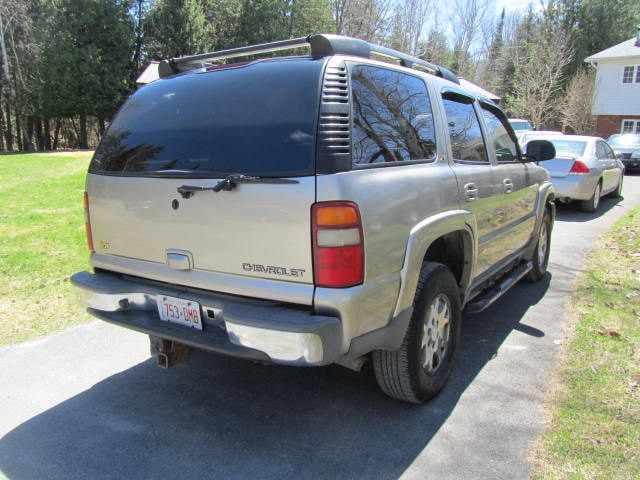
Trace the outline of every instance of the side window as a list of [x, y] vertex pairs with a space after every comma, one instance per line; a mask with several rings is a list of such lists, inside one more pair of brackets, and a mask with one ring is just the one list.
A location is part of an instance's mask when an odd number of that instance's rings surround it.
[[453, 157], [457, 161], [467, 161], [489, 163], [479, 121], [471, 101], [462, 97], [445, 95], [443, 98], [443, 103], [446, 113], [448, 127]]
[[482, 108], [483, 115], [487, 129], [487, 141], [493, 143], [498, 162], [512, 162], [518, 160], [518, 149], [515, 141], [511, 136], [507, 127], [507, 121], [503, 116], [496, 113], [483, 105]]
[[607, 157], [603, 142], [599, 141], [596, 144], [596, 155], [598, 159], [606, 159]]
[[354, 65], [351, 72], [353, 105], [352, 161], [353, 165], [367, 165], [391, 162], [426, 160], [434, 160], [436, 152], [436, 138], [431, 104], [425, 84], [420, 78], [383, 68], [363, 65]]

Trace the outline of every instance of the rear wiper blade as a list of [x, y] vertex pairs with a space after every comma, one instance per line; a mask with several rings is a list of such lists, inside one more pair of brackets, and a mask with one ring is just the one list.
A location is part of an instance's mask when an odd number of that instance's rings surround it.
[[194, 193], [204, 191], [212, 191], [216, 192], [233, 190], [239, 183], [254, 183], [277, 184], [295, 184], [300, 182], [294, 179], [277, 177], [268, 177], [252, 176], [241, 174], [232, 174], [224, 178], [214, 185], [210, 186], [203, 186], [183, 185], [177, 188], [178, 193], [180, 193], [183, 198], [190, 198]]

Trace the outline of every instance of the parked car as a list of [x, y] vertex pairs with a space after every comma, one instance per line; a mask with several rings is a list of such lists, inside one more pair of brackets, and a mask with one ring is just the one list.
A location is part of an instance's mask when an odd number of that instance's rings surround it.
[[524, 145], [530, 140], [538, 138], [546, 138], [550, 136], [554, 136], [563, 135], [563, 132], [551, 131], [540, 131], [532, 130], [530, 131], [525, 130], [521, 131], [516, 131], [515, 133], [520, 145]]
[[526, 131], [530, 131], [534, 130], [533, 126], [528, 120], [524, 119], [510, 118], [508, 120], [511, 126], [515, 132]]
[[[147, 334], [159, 364], [168, 367], [182, 359], [188, 347], [261, 361], [304, 366], [339, 364], [357, 370], [370, 358], [379, 385], [390, 397], [420, 403], [438, 394], [449, 377], [461, 339], [461, 310], [482, 311], [523, 277], [535, 282], [545, 275], [555, 214], [553, 189], [546, 171], [534, 163], [555, 157], [553, 146], [547, 141], [531, 141], [525, 158], [504, 113], [491, 102], [463, 90], [448, 70], [390, 49], [333, 34], [316, 36], [163, 61], [158, 69], [163, 78], [141, 88], [123, 105], [97, 149], [89, 167], [85, 193], [86, 227], [93, 272], [79, 272], [71, 278], [94, 317]], [[310, 45], [311, 55], [214, 66], [208, 62], [248, 54], [255, 55]]]
[[609, 137], [608, 141], [609, 145], [613, 148], [614, 152], [624, 165], [625, 169], [629, 171], [640, 168], [640, 135], [636, 134], [616, 134]]
[[548, 135], [543, 137], [553, 144], [557, 153], [554, 159], [539, 163], [549, 171], [559, 201], [568, 201], [579, 200], [582, 210], [589, 212], [596, 212], [601, 197], [611, 193], [617, 197], [621, 196], [623, 181], [624, 166], [614, 153], [612, 149], [602, 138], [587, 136], [565, 135]]

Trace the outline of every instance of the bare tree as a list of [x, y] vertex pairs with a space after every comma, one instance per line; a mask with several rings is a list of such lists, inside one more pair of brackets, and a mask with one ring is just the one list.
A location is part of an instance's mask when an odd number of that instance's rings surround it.
[[592, 115], [592, 107], [595, 90], [595, 85], [596, 77], [593, 71], [585, 70], [579, 70], [571, 80], [568, 85], [561, 103], [560, 111], [563, 131], [569, 130], [574, 133], [588, 135], [592, 133], [594, 126], [594, 118]]
[[336, 33], [351, 36], [369, 41], [381, 41], [384, 37], [388, 23], [389, 14], [391, 12], [392, 0], [332, 0], [332, 10], [336, 26]]
[[468, 75], [471, 62], [471, 48], [475, 41], [482, 37], [482, 42], [486, 43], [490, 36], [491, 30], [488, 24], [493, 25], [493, 10], [490, 6], [490, 0], [454, 0], [450, 17], [450, 21], [453, 37], [455, 68], [458, 73]]
[[428, 18], [432, 16], [434, 7], [432, 0], [400, 0], [395, 7], [393, 16], [391, 22], [391, 30], [388, 42], [393, 48], [413, 54], [420, 54], [421, 41], [425, 31], [425, 26]]
[[535, 128], [539, 128], [553, 116], [557, 113], [557, 97], [562, 88], [563, 69], [572, 60], [572, 53], [565, 34], [560, 28], [544, 24], [536, 29], [532, 38], [519, 48], [515, 47], [511, 49], [509, 53], [513, 58], [515, 69], [513, 80], [513, 93], [507, 99], [508, 106], [515, 114], [528, 118], [533, 124]]

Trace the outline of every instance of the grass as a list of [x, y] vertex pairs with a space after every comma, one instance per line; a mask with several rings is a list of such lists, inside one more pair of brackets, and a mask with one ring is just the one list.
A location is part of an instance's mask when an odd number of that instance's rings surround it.
[[575, 297], [575, 329], [565, 349], [558, 376], [557, 387], [549, 400], [550, 424], [534, 454], [534, 478], [553, 479], [640, 479], [640, 208], [636, 208], [617, 223], [611, 231], [603, 237], [598, 248], [590, 257], [588, 269], [579, 284]]
[[82, 202], [85, 176], [91, 152], [71, 152], [69, 153], [9, 155], [0, 156], [0, 346], [22, 341], [52, 332], [83, 321], [89, 318], [75, 301], [69, 280], [70, 275], [89, 266], [86, 246]]

